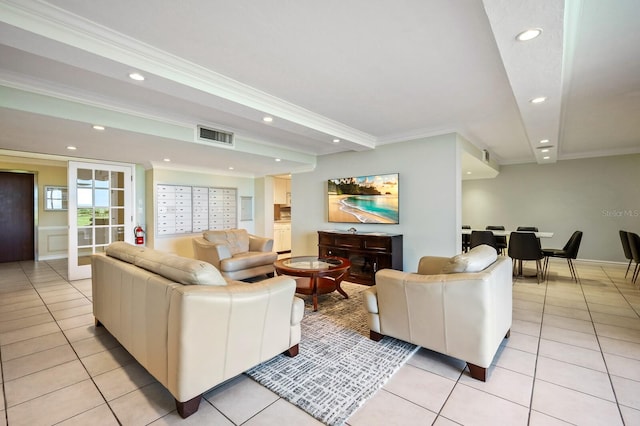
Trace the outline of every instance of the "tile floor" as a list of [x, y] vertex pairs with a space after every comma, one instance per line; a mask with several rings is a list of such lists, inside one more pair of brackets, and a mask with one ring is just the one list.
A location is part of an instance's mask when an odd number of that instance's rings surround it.
[[[640, 424], [640, 291], [624, 278], [625, 266], [577, 262], [581, 284], [571, 283], [566, 263], [552, 263], [549, 282], [539, 285], [532, 279], [515, 281], [514, 286], [514, 318], [511, 336], [499, 350], [485, 384], [469, 378], [462, 362], [422, 349], [377, 393], [347, 421], [350, 426], [431, 424], [438, 425], [530, 425], [595, 424], [599, 425]], [[316, 420], [245, 376], [240, 376], [206, 394], [197, 413], [184, 421], [177, 415], [171, 395], [160, 385], [102, 328], [94, 328], [91, 307], [91, 280], [68, 282], [66, 278], [66, 262], [59, 261], [0, 264], [0, 351], [3, 391], [0, 395], [0, 425], [87, 425], [205, 424], [226, 425], [319, 424]]]

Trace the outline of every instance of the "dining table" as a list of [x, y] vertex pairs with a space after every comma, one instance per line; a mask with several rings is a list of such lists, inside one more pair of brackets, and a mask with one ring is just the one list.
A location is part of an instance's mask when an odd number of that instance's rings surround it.
[[[504, 230], [489, 230], [496, 236], [509, 236], [513, 232], [532, 232], [539, 238], [551, 238], [555, 235], [553, 232], [543, 231], [536, 232], [530, 231], [526, 231]], [[462, 235], [470, 235], [474, 231], [488, 231], [485, 229], [462, 229]]]

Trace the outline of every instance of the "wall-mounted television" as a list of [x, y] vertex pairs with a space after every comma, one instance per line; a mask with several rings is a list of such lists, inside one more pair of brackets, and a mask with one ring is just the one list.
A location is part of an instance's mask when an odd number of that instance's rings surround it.
[[328, 221], [342, 223], [360, 223], [399, 224], [399, 173], [348, 177], [328, 180]]

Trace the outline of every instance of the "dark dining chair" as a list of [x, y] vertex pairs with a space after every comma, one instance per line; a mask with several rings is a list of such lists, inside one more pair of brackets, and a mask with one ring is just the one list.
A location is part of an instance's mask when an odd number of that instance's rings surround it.
[[575, 231], [562, 249], [556, 249], [548, 248], [542, 249], [545, 259], [545, 274], [548, 278], [548, 271], [549, 259], [550, 257], [563, 258], [567, 259], [572, 279], [578, 282], [578, 277], [573, 262], [577, 257], [583, 234], [583, 231]]
[[470, 249], [480, 245], [486, 244], [494, 248], [498, 253], [499, 251], [496, 244], [496, 238], [491, 231], [475, 231], [475, 230], [471, 232], [470, 239]]
[[[507, 247], [507, 240], [506, 236], [495, 236], [496, 244], [496, 248], [499, 254], [502, 254], [503, 252]], [[505, 228], [504, 226], [490, 225], [485, 227], [486, 230], [500, 230], [504, 232]]]
[[[462, 252], [468, 252], [468, 251], [470, 247], [470, 234], [462, 234]], [[462, 225], [462, 229], [471, 229], [471, 225]]]
[[640, 273], [640, 237], [638, 234], [631, 232], [627, 232], [629, 242], [630, 250], [631, 251], [633, 260], [636, 264], [634, 268], [634, 271], [632, 275], [632, 282], [635, 283]]
[[537, 232], [539, 231], [537, 227], [529, 226], [521, 226], [517, 227], [516, 231], [521, 232]]
[[627, 277], [630, 267], [633, 261], [633, 257], [630, 246], [629, 237], [627, 232], [623, 230], [619, 230], [619, 234], [624, 254], [626, 259], [629, 260], [628, 266], [625, 273], [625, 278]]
[[523, 275], [522, 262], [525, 261], [536, 261], [536, 276], [538, 284], [544, 276], [544, 270], [542, 267], [542, 260], [544, 256], [541, 248], [539, 239], [531, 232], [512, 232], [509, 237], [508, 256], [512, 258], [514, 263], [514, 275]]

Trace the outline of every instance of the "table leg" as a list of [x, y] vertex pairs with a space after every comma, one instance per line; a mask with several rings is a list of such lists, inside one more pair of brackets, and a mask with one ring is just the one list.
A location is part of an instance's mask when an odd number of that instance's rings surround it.
[[315, 274], [311, 277], [312, 283], [312, 291], [313, 311], [317, 311], [318, 299], [318, 279], [317, 274]]
[[335, 278], [336, 284], [336, 289], [340, 294], [344, 296], [345, 299], [348, 299], [349, 297], [347, 293], [341, 288], [341, 283], [345, 276], [347, 272], [346, 271], [342, 273], [342, 274]]

